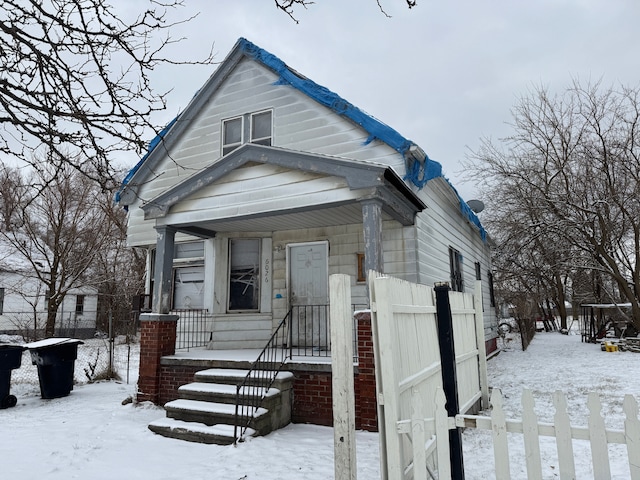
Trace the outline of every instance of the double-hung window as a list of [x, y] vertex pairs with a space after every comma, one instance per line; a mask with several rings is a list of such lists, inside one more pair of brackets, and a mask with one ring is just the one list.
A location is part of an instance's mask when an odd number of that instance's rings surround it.
[[271, 110], [267, 110], [248, 114], [223, 120], [222, 125], [222, 154], [226, 155], [246, 143], [252, 143], [269, 146], [272, 146], [272, 130], [273, 124], [272, 119], [273, 115]]
[[84, 312], [85, 295], [76, 295], [76, 299], [75, 312], [78, 315], [82, 315]]

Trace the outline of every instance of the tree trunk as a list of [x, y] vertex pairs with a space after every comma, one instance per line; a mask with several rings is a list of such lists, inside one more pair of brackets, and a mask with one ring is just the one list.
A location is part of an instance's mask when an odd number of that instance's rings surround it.
[[47, 306], [47, 318], [45, 326], [45, 338], [49, 338], [55, 336], [55, 331], [57, 312], [59, 307], [61, 303], [61, 300], [56, 300], [52, 295], [49, 299]]

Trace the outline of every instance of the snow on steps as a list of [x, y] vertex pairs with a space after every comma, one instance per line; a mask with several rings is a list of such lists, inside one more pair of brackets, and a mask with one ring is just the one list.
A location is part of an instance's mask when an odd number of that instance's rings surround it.
[[[178, 390], [179, 399], [165, 403], [166, 418], [150, 423], [149, 429], [164, 436], [204, 443], [228, 444], [233, 443], [237, 386], [244, 380], [248, 370], [212, 368], [195, 373], [193, 383], [181, 386]], [[243, 392], [263, 399], [262, 406], [257, 410], [252, 424], [254, 428], [249, 435], [265, 435], [290, 423], [292, 399], [292, 389], [293, 375], [289, 372], [279, 372], [273, 386], [267, 390], [253, 386], [244, 387]]]
[[[171, 418], [162, 418], [150, 423], [148, 427], [152, 431], [166, 437], [207, 444], [229, 445], [234, 443], [234, 425], [219, 424], [211, 426], [197, 422], [187, 422]], [[256, 432], [252, 429], [248, 429], [245, 434], [245, 437], [252, 437]]]

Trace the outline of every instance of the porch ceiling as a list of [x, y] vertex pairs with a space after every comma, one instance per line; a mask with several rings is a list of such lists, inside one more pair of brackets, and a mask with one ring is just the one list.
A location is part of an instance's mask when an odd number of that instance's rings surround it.
[[[232, 219], [226, 219], [193, 223], [186, 225], [171, 225], [181, 231], [188, 233], [196, 234], [200, 232], [199, 236], [211, 236], [216, 233], [233, 232], [265, 232], [326, 227], [331, 226], [362, 223], [362, 208], [359, 201], [347, 204], [330, 206], [325, 208], [307, 209], [299, 211], [290, 210], [268, 214], [248, 216]], [[383, 221], [392, 218], [389, 214], [383, 212]]]

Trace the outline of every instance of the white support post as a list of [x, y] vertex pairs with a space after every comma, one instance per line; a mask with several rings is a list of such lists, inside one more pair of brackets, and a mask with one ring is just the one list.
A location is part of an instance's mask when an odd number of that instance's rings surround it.
[[351, 290], [350, 279], [349, 275], [335, 274], [329, 277], [330, 295], [331, 345], [334, 436], [334, 452], [335, 480], [356, 480], [357, 476], [355, 432], [355, 401], [353, 355], [353, 316], [351, 308]]

